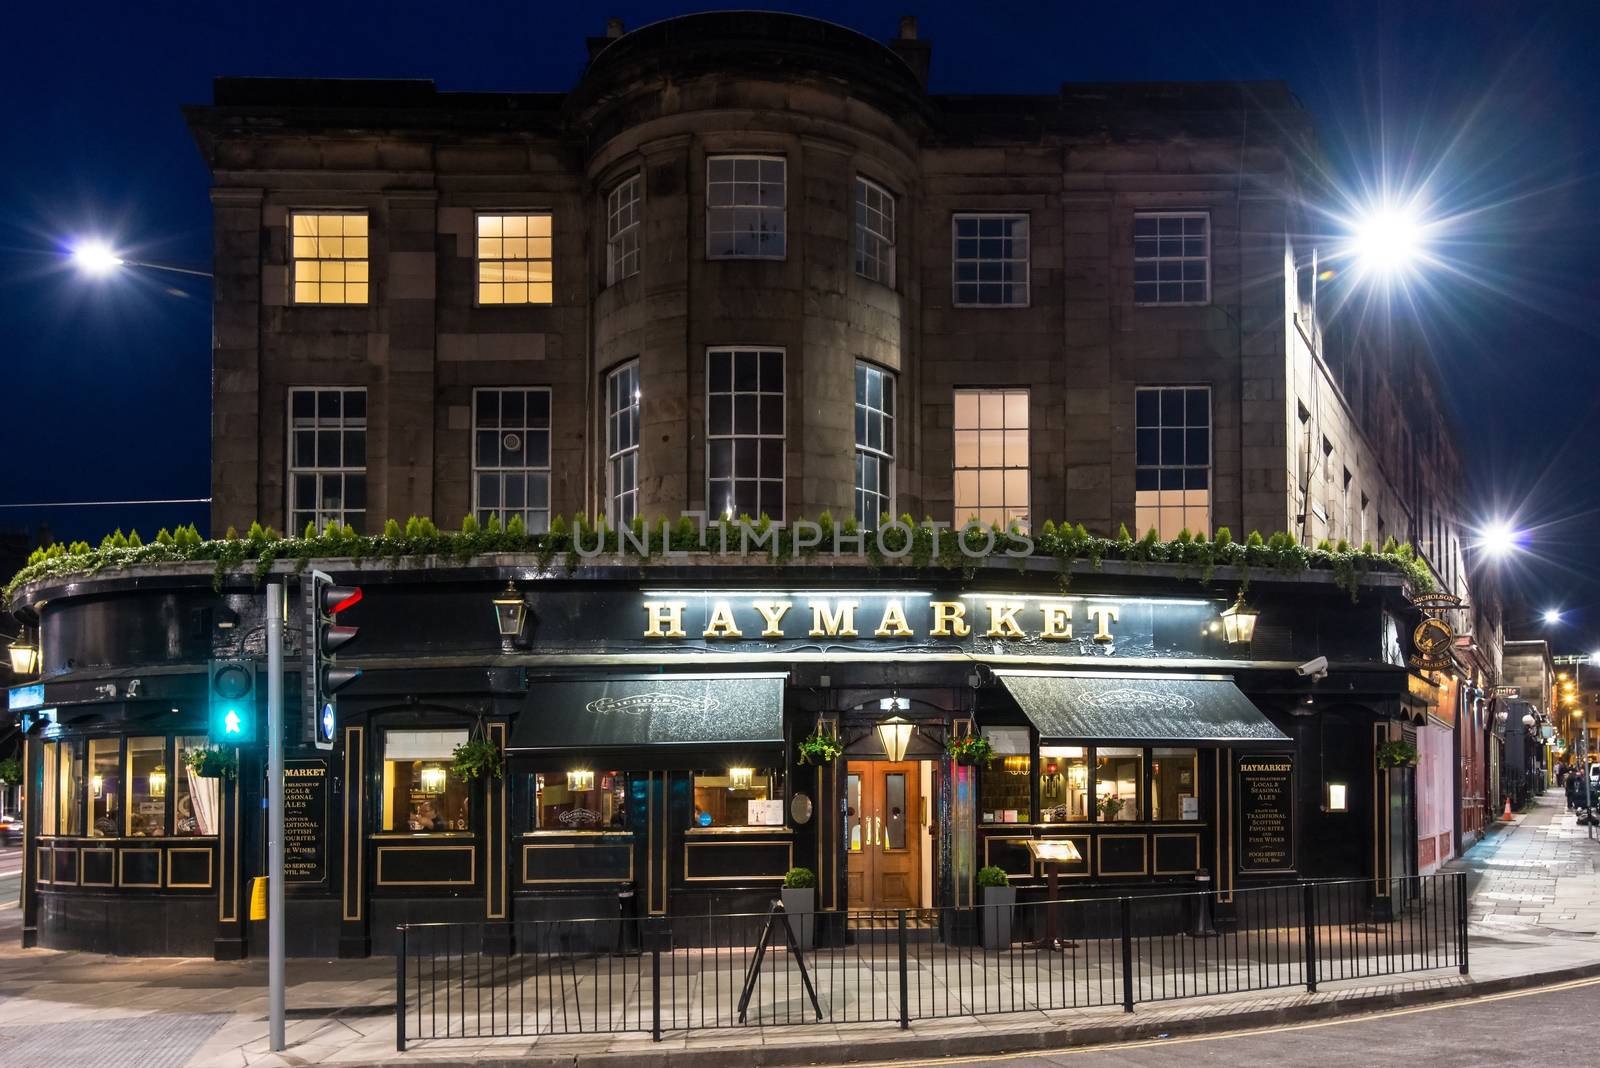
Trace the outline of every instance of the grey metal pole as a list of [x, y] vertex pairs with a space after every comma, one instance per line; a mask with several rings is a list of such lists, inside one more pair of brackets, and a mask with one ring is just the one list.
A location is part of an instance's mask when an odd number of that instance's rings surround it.
[[268, 656], [267, 707], [268, 803], [268, 909], [269, 1049], [274, 1052], [285, 1049], [284, 814], [283, 633], [284, 585], [272, 582], [266, 586], [266, 627]]

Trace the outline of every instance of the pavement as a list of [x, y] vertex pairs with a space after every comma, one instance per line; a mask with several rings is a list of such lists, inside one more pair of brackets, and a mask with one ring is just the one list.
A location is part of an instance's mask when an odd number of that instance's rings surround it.
[[658, 1044], [643, 1033], [415, 1040], [403, 1055], [394, 1050], [393, 959], [350, 961], [290, 960], [287, 1050], [267, 1051], [265, 961], [225, 962], [185, 958], [121, 958], [20, 947], [15, 898], [0, 904], [0, 1066], [94, 1065], [98, 1068], [274, 1068], [312, 1064], [478, 1065], [653, 1066], [789, 1065], [877, 1060], [991, 1056], [1002, 1051], [1038, 1051], [1276, 1026], [1505, 992], [1600, 975], [1600, 840], [1591, 840], [1552, 791], [1511, 823], [1498, 823], [1448, 869], [1467, 871], [1469, 880], [1470, 977], [1451, 970], [1321, 983], [1316, 995], [1294, 988], [1140, 1004], [1132, 1015], [1116, 1007], [1038, 1010], [913, 1022], [909, 1031], [881, 1023], [763, 1026], [668, 1032]]

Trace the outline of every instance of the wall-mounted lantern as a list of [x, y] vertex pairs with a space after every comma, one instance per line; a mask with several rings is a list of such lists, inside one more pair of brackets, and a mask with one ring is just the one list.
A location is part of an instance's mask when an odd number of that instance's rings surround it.
[[167, 775], [164, 765], [157, 764], [150, 773], [148, 781], [150, 797], [158, 798], [165, 797], [167, 788]]
[[26, 629], [23, 629], [8, 648], [11, 672], [18, 677], [32, 676], [37, 671], [39, 650], [28, 641]]
[[1250, 644], [1260, 612], [1246, 606], [1242, 590], [1232, 605], [1220, 614], [1227, 642], [1231, 644]]
[[733, 767], [728, 769], [729, 789], [733, 791], [748, 790], [753, 783], [754, 769], [747, 767]]
[[568, 791], [574, 793], [591, 791], [594, 787], [594, 772], [590, 770], [569, 770], [566, 775]]
[[509, 580], [506, 588], [492, 600], [503, 649], [508, 652], [513, 651], [522, 644], [527, 615], [527, 603], [522, 595]]
[[444, 792], [446, 783], [446, 771], [443, 766], [436, 764], [423, 765], [420, 774], [420, 784], [422, 792], [437, 794]]
[[902, 761], [912, 736], [916, 729], [914, 724], [897, 715], [876, 723], [875, 729], [888, 759], [893, 762]]

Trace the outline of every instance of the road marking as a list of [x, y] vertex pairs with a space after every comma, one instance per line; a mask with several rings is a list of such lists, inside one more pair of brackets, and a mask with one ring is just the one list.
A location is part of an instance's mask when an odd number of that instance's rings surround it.
[[1343, 1025], [1359, 1021], [1370, 1021], [1543, 994], [1551, 994], [1600, 984], [1600, 978], [1589, 978], [1558, 984], [1496, 994], [1464, 997], [1434, 1004], [1367, 1013], [1357, 1013], [1333, 1019], [1260, 1028], [1245, 1028], [1212, 1034], [1160, 1039], [1150, 1039], [989, 1055], [978, 1058], [947, 1058], [936, 1061], [887, 1060], [871, 1062], [859, 1062], [857, 1068], [878, 1068], [891, 1065], [961, 1064], [982, 1061], [1012, 1061], [1024, 1059], [1102, 1053], [1106, 1051], [1168, 1046], [1274, 1034]]

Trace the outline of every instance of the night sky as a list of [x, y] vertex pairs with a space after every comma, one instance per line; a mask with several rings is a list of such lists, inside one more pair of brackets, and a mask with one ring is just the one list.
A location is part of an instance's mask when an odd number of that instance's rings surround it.
[[[932, 89], [941, 92], [1053, 92], [1062, 81], [1283, 78], [1311, 110], [1334, 167], [1329, 183], [1357, 200], [1384, 180], [1402, 190], [1422, 188], [1436, 218], [1435, 262], [1398, 299], [1404, 314], [1421, 316], [1469, 453], [1472, 476], [1455, 503], [1468, 523], [1509, 514], [1527, 534], [1527, 550], [1504, 573], [1523, 604], [1507, 606], [1513, 636], [1550, 635], [1559, 651], [1600, 650], [1600, 365], [1600, 4], [1468, 3], [1166, 4], [775, 4], [889, 39], [901, 13], [914, 13], [933, 48]], [[209, 495], [209, 290], [204, 280], [145, 271], [91, 284], [63, 267], [62, 246], [73, 235], [104, 234], [129, 255], [207, 269], [210, 260], [208, 177], [179, 113], [180, 104], [209, 102], [211, 78], [222, 75], [434, 78], [443, 90], [566, 90], [582, 70], [585, 36], [602, 34], [608, 13], [636, 26], [703, 5], [492, 3], [27, 3], [8, 13], [0, 141], [0, 384], [6, 401], [0, 427], [0, 504]], [[152, 537], [159, 526], [193, 521], [205, 532], [205, 505], [0, 510], [0, 530], [49, 523], [57, 537], [95, 539], [117, 525]], [[1553, 605], [1567, 615], [1553, 628], [1531, 617]]]

